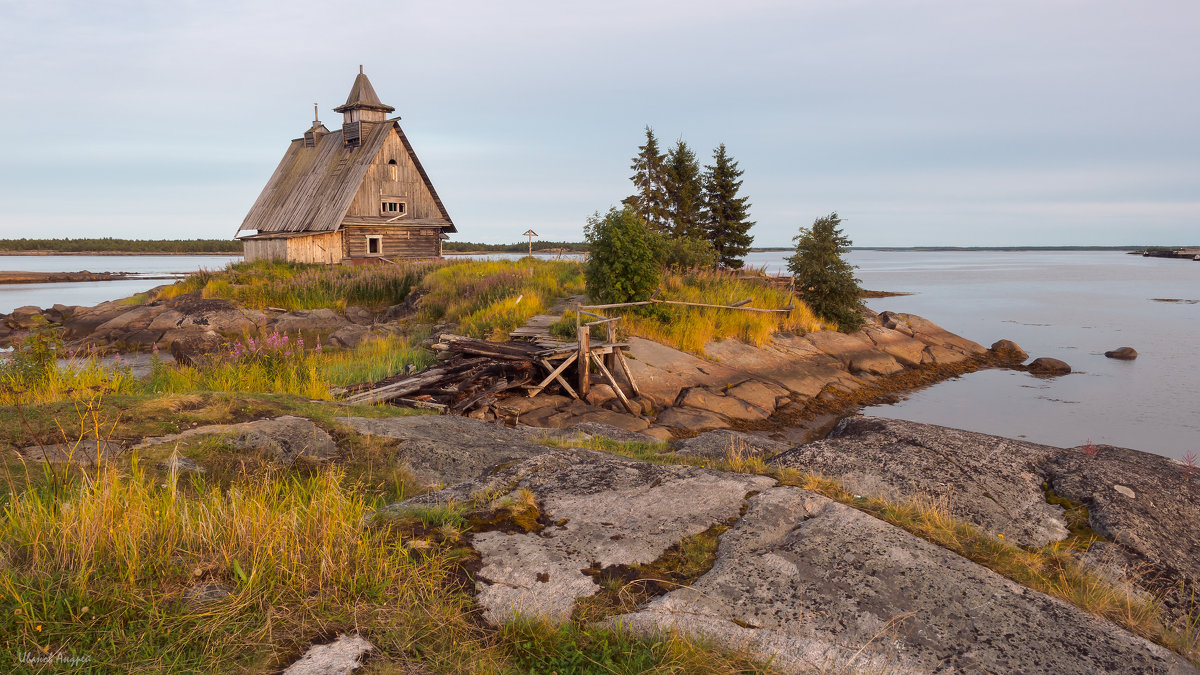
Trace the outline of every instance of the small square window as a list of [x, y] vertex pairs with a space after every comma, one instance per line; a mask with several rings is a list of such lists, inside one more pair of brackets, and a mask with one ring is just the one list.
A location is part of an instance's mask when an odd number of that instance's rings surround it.
[[382, 251], [382, 237], [378, 236], [367, 236], [367, 253], [373, 255], [379, 255]]

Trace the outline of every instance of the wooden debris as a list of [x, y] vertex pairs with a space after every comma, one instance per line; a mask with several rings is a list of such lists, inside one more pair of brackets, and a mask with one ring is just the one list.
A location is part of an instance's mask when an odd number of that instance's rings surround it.
[[501, 392], [524, 386], [539, 376], [545, 350], [527, 343], [495, 343], [449, 334], [441, 334], [433, 348], [439, 352], [439, 363], [419, 373], [398, 375], [381, 381], [348, 387], [345, 402], [359, 404], [394, 402], [463, 415], [473, 409], [490, 405]]

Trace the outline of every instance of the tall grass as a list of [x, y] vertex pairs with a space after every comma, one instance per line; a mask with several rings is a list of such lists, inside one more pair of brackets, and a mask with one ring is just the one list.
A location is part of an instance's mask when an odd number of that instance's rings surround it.
[[325, 350], [319, 344], [305, 345], [302, 337], [294, 340], [285, 335], [274, 334], [261, 339], [251, 338], [235, 341], [223, 350], [197, 359], [194, 365], [180, 366], [156, 357], [147, 377], [139, 378], [118, 360], [115, 365], [105, 366], [92, 354], [72, 355], [60, 363], [61, 344], [36, 356], [39, 364], [27, 364], [25, 345], [18, 345], [12, 361], [0, 365], [0, 406], [48, 403], [70, 399], [79, 393], [101, 391], [107, 394], [170, 394], [203, 391], [292, 394], [325, 401], [331, 398], [331, 388], [382, 379], [413, 366], [421, 369], [434, 361], [432, 353], [418, 345], [414, 338], [390, 336], [367, 340], [355, 348], [343, 350]]
[[[472, 638], [477, 631], [469, 622], [467, 598], [443, 587], [454, 568], [449, 557], [411, 552], [399, 535], [384, 527], [363, 527], [371, 507], [335, 470], [306, 477], [273, 475], [242, 478], [226, 491], [199, 483], [184, 485], [172, 474], [164, 485], [149, 479], [135, 463], [127, 473], [108, 465], [60, 499], [34, 488], [9, 497], [0, 516], [0, 624], [3, 660], [28, 654], [86, 658], [85, 666], [97, 670], [228, 670], [236, 665], [257, 670], [276, 668], [278, 660], [331, 631], [356, 629], [358, 622], [369, 623], [372, 640], [440, 650], [464, 664], [489, 657]], [[232, 593], [211, 603], [188, 600], [186, 590], [209, 583], [221, 583]]]
[[663, 343], [694, 354], [703, 354], [705, 343], [732, 338], [757, 346], [765, 345], [774, 333], [782, 331], [804, 332], [837, 328], [815, 316], [808, 307], [787, 291], [764, 282], [740, 278], [739, 273], [710, 270], [691, 270], [685, 272], [673, 271], [665, 274], [658, 299], [722, 305], [728, 305], [750, 298], [749, 307], [768, 309], [781, 309], [793, 304], [793, 309], [786, 314], [689, 307], [674, 305], [652, 305], [622, 310], [624, 329], [630, 334]]
[[166, 299], [200, 291], [202, 297], [227, 299], [252, 308], [276, 307], [288, 310], [331, 308], [342, 310], [349, 305], [359, 305], [378, 309], [403, 302], [426, 274], [445, 263], [419, 262], [362, 266], [335, 266], [267, 261], [231, 264], [221, 271], [201, 271], [163, 290], [159, 297]]
[[527, 258], [519, 261], [473, 261], [446, 265], [429, 273], [421, 283], [421, 289], [428, 294], [422, 299], [423, 315], [429, 321], [449, 321], [458, 323], [460, 332], [471, 337], [505, 339], [510, 331], [522, 325], [531, 317], [542, 312], [556, 299], [585, 292], [581, 264], [573, 262], [532, 260]]

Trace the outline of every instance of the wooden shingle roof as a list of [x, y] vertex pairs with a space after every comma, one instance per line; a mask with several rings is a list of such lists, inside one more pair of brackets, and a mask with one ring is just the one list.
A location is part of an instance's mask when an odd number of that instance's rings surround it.
[[388, 135], [394, 131], [398, 134], [444, 218], [443, 231], [456, 232], [454, 226], [408, 141], [394, 119], [379, 123], [364, 123], [360, 145], [345, 145], [341, 130], [321, 135], [315, 139], [315, 147], [306, 149], [304, 139], [292, 140], [283, 158], [239, 228], [238, 233], [255, 231], [259, 234], [297, 232], [309, 233], [332, 232], [340, 228], [373, 160], [380, 151]]
[[342, 113], [352, 109], [364, 109], [376, 110], [388, 113], [394, 112], [395, 108], [382, 103], [360, 65], [360, 71], [354, 82], [345, 104], [334, 109], [335, 112]]

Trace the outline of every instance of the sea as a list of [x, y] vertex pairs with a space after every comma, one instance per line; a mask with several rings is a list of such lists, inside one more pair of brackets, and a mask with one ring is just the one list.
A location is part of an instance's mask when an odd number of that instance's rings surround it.
[[[1000, 339], [1012, 339], [1033, 357], [1055, 357], [1072, 365], [1072, 374], [1044, 380], [1019, 371], [992, 369], [968, 374], [909, 393], [897, 403], [864, 408], [863, 414], [938, 424], [1063, 447], [1094, 443], [1134, 448], [1180, 459], [1200, 449], [1200, 261], [1149, 258], [1112, 251], [909, 251], [853, 250], [848, 255], [864, 288], [910, 294], [866, 301], [871, 310], [914, 313], [986, 346]], [[180, 276], [202, 268], [220, 269], [238, 256], [0, 256], [0, 270], [41, 271], [124, 271], [149, 277]], [[140, 277], [121, 281], [0, 286], [0, 314], [24, 305], [93, 304], [134, 294], [170, 281]], [[773, 273], [785, 272], [787, 252], [751, 252], [746, 264]], [[1104, 358], [1104, 351], [1130, 346], [1140, 353], [1134, 362]], [[518, 254], [489, 254], [488, 258], [511, 258]]]

